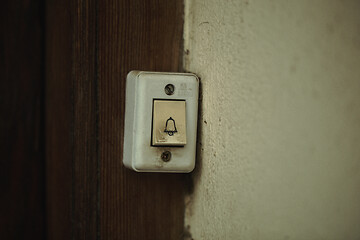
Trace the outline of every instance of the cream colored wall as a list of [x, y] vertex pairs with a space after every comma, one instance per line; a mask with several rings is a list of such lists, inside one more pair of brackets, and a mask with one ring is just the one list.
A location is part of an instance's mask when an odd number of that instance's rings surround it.
[[185, 69], [200, 75], [202, 85], [201, 128], [197, 169], [193, 174], [195, 191], [185, 199], [187, 206], [185, 223], [194, 239], [348, 239], [359, 239], [360, 235], [360, 1], [291, 1], [187, 0], [185, 4]]

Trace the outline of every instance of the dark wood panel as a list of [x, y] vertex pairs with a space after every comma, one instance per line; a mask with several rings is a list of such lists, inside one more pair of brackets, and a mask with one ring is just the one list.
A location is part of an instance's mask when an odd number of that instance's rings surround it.
[[46, 75], [46, 123], [47, 159], [48, 235], [50, 239], [182, 239], [184, 206], [184, 174], [139, 174], [123, 168], [122, 161], [125, 81], [126, 75], [130, 70], [178, 71], [181, 64], [182, 23], [183, 1], [168, 0], [156, 1], [137, 0], [97, 1], [86, 0], [66, 1], [47, 0]]
[[118, 1], [100, 1], [98, 33], [99, 51], [99, 144], [101, 183], [101, 220], [101, 236], [105, 239], [182, 239], [184, 206], [184, 183], [182, 174], [174, 174], [138, 173], [125, 169], [122, 163], [122, 156], [124, 113], [125, 80], [128, 72], [132, 70], [179, 71], [181, 54], [183, 11], [183, 0], [120, 0]]
[[46, 6], [46, 71], [46, 158], [46, 180], [47, 184], [46, 188], [47, 204], [47, 235], [48, 239], [72, 239], [72, 235], [73, 231], [72, 226], [72, 172], [73, 150], [73, 99], [72, 92], [73, 85], [72, 80], [72, 36], [73, 28], [72, 24], [73, 12], [70, 1], [47, 1]]
[[47, 53], [46, 57], [47, 63], [47, 93], [46, 97], [47, 103], [46, 111], [47, 115], [47, 176], [48, 184], [47, 188], [49, 229], [48, 234], [49, 239], [96, 239], [98, 235], [97, 221], [98, 211], [98, 180], [97, 149], [96, 144], [97, 140], [96, 113], [97, 104], [96, 89], [97, 70], [96, 59], [96, 1], [56, 1], [49, 0], [47, 4]]
[[43, 104], [43, 15], [43, 2], [39, 0], [29, 1], [16, 1], [6, 0], [1, 2], [0, 15], [0, 71], [1, 75], [0, 86], [0, 180], [0, 239], [44, 239], [45, 193], [44, 173]]
[[91, 0], [85, 1], [73, 1], [75, 11], [75, 15], [73, 21], [74, 26], [73, 41], [73, 111], [74, 118], [73, 129], [73, 186], [73, 211], [74, 231], [73, 235], [75, 239], [97, 239], [98, 228], [97, 224], [98, 210], [98, 180], [97, 131], [97, 89], [97, 56], [96, 41], [97, 37], [96, 28], [96, 14], [97, 9], [96, 1]]

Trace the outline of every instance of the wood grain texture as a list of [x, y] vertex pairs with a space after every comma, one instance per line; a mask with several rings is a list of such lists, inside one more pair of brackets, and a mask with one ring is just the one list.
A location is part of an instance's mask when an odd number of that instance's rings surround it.
[[47, 234], [48, 239], [72, 239], [72, 235], [73, 231], [72, 226], [72, 172], [73, 150], [73, 112], [72, 77], [72, 15], [71, 7], [70, 1], [47, 1], [46, 6], [46, 71], [46, 178], [47, 184], [46, 188], [47, 202], [47, 225], [48, 229]]
[[73, 227], [73, 237], [76, 239], [97, 239], [97, 235], [98, 229], [97, 225], [98, 207], [98, 179], [97, 132], [97, 86], [97, 78], [96, 19], [96, 1], [73, 1], [75, 12], [73, 21], [74, 25], [73, 40], [73, 70], [72, 74], [73, 84], [73, 114], [74, 118], [73, 127], [73, 177], [72, 181], [73, 193], [73, 206], [72, 219], [75, 224]]
[[122, 0], [118, 1], [101, 1], [99, 7], [99, 99], [99, 144], [101, 183], [100, 222], [101, 236], [105, 239], [183, 239], [184, 189], [184, 174], [175, 174], [137, 173], [126, 169], [122, 164], [122, 151], [123, 141], [125, 81], [127, 73], [132, 70], [175, 71], [179, 71], [181, 55], [183, 1], [179, 0]]
[[0, 15], [0, 70], [1, 74], [0, 87], [0, 185], [1, 190], [0, 197], [0, 239], [44, 239], [45, 221], [44, 193], [45, 185], [44, 176], [43, 101], [43, 29], [43, 16], [42, 1], [38, 0], [30, 1], [16, 1], [6, 0], [1, 2]]
[[48, 212], [49, 228], [48, 235], [49, 239], [97, 239], [98, 191], [98, 174], [96, 138], [97, 105], [96, 88], [96, 50], [95, 46], [96, 40], [96, 1], [68, 1], [48, 1], [47, 6], [47, 76], [47, 93], [46, 97], [47, 103], [46, 111], [47, 115], [47, 180]]
[[177, 0], [121, 0], [113, 1], [69, 0], [63, 1], [47, 0], [47, 51], [46, 58], [47, 66], [46, 75], [47, 125], [46, 129], [47, 157], [48, 235], [49, 239], [158, 239], [183, 239], [184, 197], [184, 175], [179, 174], [136, 173], [124, 168], [122, 158], [126, 74], [132, 70], [179, 71], [181, 57], [183, 1]]

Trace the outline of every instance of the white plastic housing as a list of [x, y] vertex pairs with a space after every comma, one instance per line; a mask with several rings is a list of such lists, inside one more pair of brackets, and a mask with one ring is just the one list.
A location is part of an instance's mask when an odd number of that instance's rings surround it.
[[[195, 168], [197, 123], [198, 107], [199, 81], [196, 75], [188, 73], [144, 72], [146, 71], [132, 71], [127, 75], [126, 86], [125, 127], [124, 137], [123, 162], [126, 167], [139, 172], [164, 172], [185, 173], [190, 172]], [[186, 100], [186, 134], [187, 142], [185, 146], [181, 147], [157, 147], [151, 146], [152, 117], [153, 99], [176, 100]], [[166, 84], [174, 84], [175, 90], [173, 95], [167, 95], [164, 90]], [[161, 159], [161, 154], [165, 151], [171, 151], [171, 160], [166, 162]]]

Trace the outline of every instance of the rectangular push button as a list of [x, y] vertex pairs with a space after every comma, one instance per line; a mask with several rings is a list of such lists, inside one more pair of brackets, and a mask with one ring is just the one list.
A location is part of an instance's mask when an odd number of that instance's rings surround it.
[[153, 108], [152, 131], [152, 146], [184, 146], [186, 143], [186, 102], [183, 100], [153, 100]]

